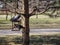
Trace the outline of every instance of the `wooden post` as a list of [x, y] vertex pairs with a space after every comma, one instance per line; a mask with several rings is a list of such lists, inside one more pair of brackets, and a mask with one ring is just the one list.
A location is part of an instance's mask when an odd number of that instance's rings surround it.
[[29, 30], [30, 32], [29, 25], [29, 9], [28, 0], [24, 0], [24, 15], [25, 13], [24, 18], [25, 18], [24, 23], [25, 28], [24, 28], [22, 32], [23, 40], [23, 45], [29, 45]]

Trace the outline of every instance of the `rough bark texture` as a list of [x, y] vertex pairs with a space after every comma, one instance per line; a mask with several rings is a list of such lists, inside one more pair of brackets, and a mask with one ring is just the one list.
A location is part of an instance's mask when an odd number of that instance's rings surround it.
[[29, 45], [29, 30], [30, 32], [29, 27], [29, 18], [25, 18], [25, 27], [22, 32], [23, 34], [22, 33], [23, 39], [23, 45]]
[[24, 19], [25, 17], [24, 23], [25, 27], [22, 32], [23, 40], [23, 45], [29, 45], [29, 30], [30, 32], [29, 27], [29, 9], [28, 0], [24, 0], [24, 11], [25, 9], [24, 14], [25, 12]]

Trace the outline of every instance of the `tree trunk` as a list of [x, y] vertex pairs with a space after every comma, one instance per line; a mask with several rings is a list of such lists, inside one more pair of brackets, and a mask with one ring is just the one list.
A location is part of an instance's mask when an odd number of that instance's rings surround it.
[[30, 33], [29, 24], [29, 18], [26, 18], [25, 16], [25, 27], [22, 32], [23, 41], [23, 45], [29, 45], [29, 40], [30, 42], [29, 37], [29, 31]]
[[22, 32], [23, 40], [23, 45], [29, 45], [29, 30], [30, 32], [29, 25], [29, 7], [28, 0], [24, 0], [24, 15], [25, 13], [24, 18], [25, 18], [24, 23], [25, 28], [24, 28]]

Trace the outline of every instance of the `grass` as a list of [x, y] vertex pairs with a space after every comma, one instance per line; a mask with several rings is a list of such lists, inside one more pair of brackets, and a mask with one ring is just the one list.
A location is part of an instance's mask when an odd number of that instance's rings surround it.
[[0, 24], [8, 24], [12, 22], [8, 20], [0, 20]]
[[[30, 17], [30, 24], [36, 24], [34, 23], [43, 24], [54, 24], [52, 23], [60, 24], [60, 18], [51, 18], [45, 15], [38, 15], [38, 18], [35, 17], [37, 16], [34, 16]], [[6, 19], [5, 15], [4, 17], [1, 17], [0, 20], [0, 24], [4, 24], [9, 23], [7, 24], [11, 23], [10, 20], [11, 17], [8, 17], [8, 20], [4, 20]]]
[[[60, 37], [59, 39], [60, 35], [56, 36], [58, 35], [30, 35], [30, 45], [44, 45], [42, 44], [46, 45], [44, 44], [51, 45], [56, 45], [60, 44], [59, 41], [60, 43]], [[22, 41], [22, 36], [16, 35], [11, 36], [13, 35], [8, 36], [10, 35], [6, 35], [5, 37], [1, 36], [3, 37], [0, 37], [0, 45], [3, 43], [6, 44], [10, 45], [8, 44], [15, 45], [19, 45], [17, 44], [22, 45], [23, 39]], [[5, 41], [4, 42], [4, 40], [5, 40]], [[2, 42], [1, 43], [1, 41], [2, 41]], [[8, 42], [8, 43], [7, 44], [7, 42]]]
[[[30, 28], [60, 28], [60, 18], [50, 18], [49, 16], [43, 15], [38, 15], [38, 18], [36, 18], [36, 14], [35, 16], [30, 17], [30, 21], [29, 22]], [[9, 17], [8, 20], [5, 20], [5, 17], [1, 17], [0, 20], [0, 28], [3, 27], [1, 28], [6, 28], [7, 26], [11, 27], [12, 25], [12, 24], [11, 22]], [[1, 18], [2, 18], [2, 19], [1, 20]]]
[[37, 16], [40, 18], [35, 18], [35, 15], [33, 18], [33, 15], [30, 19], [30, 23], [32, 24], [36, 23], [43, 24], [54, 24], [52, 23], [60, 24], [60, 18], [51, 18], [47, 16], [39, 15], [41, 16]]
[[39, 15], [37, 19], [36, 16], [32, 16], [30, 19], [30, 24], [31, 28], [60, 28], [60, 18], [51, 18], [47, 16], [41, 15]]
[[12, 24], [11, 21], [7, 20], [0, 20], [0, 29], [11, 29], [12, 28]]

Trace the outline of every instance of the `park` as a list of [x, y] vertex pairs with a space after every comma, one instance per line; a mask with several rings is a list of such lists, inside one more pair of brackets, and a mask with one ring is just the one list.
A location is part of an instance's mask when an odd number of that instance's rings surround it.
[[[1, 32], [0, 35], [1, 33], [0, 38], [0, 45], [59, 45], [60, 43], [60, 34], [59, 36], [60, 32], [59, 33], [60, 29], [60, 2], [59, 4], [60, 0], [0, 0], [0, 31], [5, 33], [6, 34], [8, 34], [6, 35], [2, 36]], [[14, 33], [19, 35], [8, 35], [9, 34], [7, 33], [13, 34]], [[45, 33], [40, 33], [41, 32], [45, 32], [43, 31], [48, 31]], [[34, 33], [33, 35], [34, 29], [36, 33]], [[39, 35], [36, 34], [37, 32], [38, 34]], [[29, 34], [32, 33], [31, 35]], [[53, 31], [50, 31], [51, 30]], [[39, 34], [38, 32], [39, 31]]]

